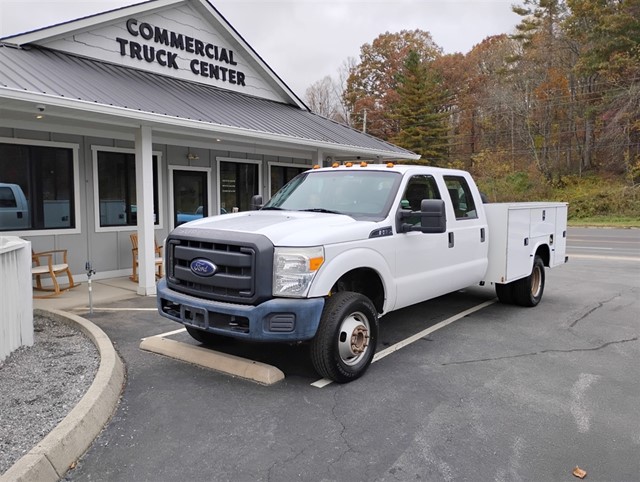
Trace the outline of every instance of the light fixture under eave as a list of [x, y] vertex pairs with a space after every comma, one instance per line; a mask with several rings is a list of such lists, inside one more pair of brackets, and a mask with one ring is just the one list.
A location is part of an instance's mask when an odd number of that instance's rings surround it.
[[221, 139], [217, 138], [214, 140], [217, 142], [221, 142]]
[[189, 152], [188, 151], [187, 158], [187, 159], [191, 161], [200, 159], [198, 158], [200, 157], [196, 154]]
[[39, 120], [44, 118], [45, 116], [42, 114], [38, 114], [34, 117]]

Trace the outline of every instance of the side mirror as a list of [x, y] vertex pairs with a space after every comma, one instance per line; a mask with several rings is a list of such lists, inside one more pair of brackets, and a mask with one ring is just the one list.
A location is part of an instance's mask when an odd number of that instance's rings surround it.
[[251, 197], [250, 204], [250, 210], [258, 210], [262, 208], [263, 206], [263, 199], [261, 195], [255, 195]]
[[421, 227], [420, 231], [423, 233], [442, 233], [446, 232], [446, 219], [445, 204], [443, 200], [439, 199], [423, 199], [421, 202], [421, 209], [420, 213], [421, 219]]
[[[399, 232], [419, 231], [423, 233], [442, 233], [446, 232], [446, 221], [445, 202], [440, 199], [423, 199], [421, 202], [421, 211], [401, 211], [400, 214], [401, 223]], [[408, 218], [414, 218], [420, 217], [420, 225], [413, 225], [401, 221]]]

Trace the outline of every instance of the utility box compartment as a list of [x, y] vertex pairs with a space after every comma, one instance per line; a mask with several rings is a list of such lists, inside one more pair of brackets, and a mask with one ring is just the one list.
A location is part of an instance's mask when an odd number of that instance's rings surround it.
[[533, 258], [540, 244], [548, 244], [550, 251], [549, 266], [554, 267], [565, 263], [567, 203], [492, 203], [484, 205], [490, 234], [488, 268], [484, 281], [496, 283], [508, 283], [527, 276], [531, 273]]

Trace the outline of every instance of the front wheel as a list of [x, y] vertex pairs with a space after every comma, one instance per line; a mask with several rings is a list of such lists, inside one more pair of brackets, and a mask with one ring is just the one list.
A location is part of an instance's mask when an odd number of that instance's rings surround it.
[[545, 279], [544, 263], [541, 257], [535, 255], [532, 271], [530, 275], [514, 282], [513, 293], [516, 304], [526, 307], [534, 307], [541, 301], [544, 289]]
[[371, 301], [366, 297], [356, 292], [338, 292], [327, 299], [316, 335], [312, 341], [310, 350], [313, 365], [317, 372], [324, 377], [340, 383], [350, 382], [362, 376], [369, 366], [374, 355], [378, 336], [378, 321], [377, 312]]

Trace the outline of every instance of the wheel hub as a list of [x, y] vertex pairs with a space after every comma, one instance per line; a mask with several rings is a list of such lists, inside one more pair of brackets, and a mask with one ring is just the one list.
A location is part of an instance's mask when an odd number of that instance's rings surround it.
[[365, 316], [359, 313], [354, 313], [344, 320], [339, 333], [338, 343], [340, 356], [343, 362], [349, 365], [352, 365], [358, 362], [366, 351], [369, 345], [369, 330]]

